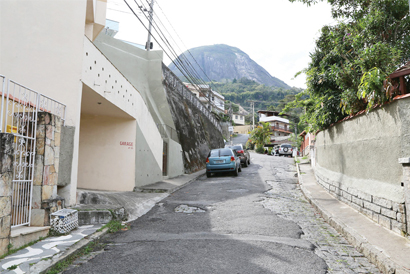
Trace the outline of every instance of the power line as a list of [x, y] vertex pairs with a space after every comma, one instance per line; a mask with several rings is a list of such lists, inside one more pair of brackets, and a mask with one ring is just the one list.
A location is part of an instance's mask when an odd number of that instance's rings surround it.
[[[174, 60], [179, 63], [180, 66], [177, 66], [175, 62], [173, 62], [178, 69], [193, 86], [197, 89], [199, 93], [204, 95], [200, 88], [196, 87], [200, 84], [207, 86], [207, 83], [203, 80], [189, 60], [183, 53], [179, 56], [178, 55], [175, 50], [171, 44], [168, 40], [158, 24], [155, 19], [153, 20], [155, 27], [154, 25], [154, 30], [156, 31], [160, 38], [168, 48], [174, 56]], [[174, 42], [177, 47], [181, 51], [178, 45], [170, 33], [160, 19], [158, 15], [154, 12], [155, 16]], [[144, 12], [147, 8], [142, 0], [141, 1], [141, 6], [134, 0], [134, 2], [138, 5], [140, 9], [144, 8]], [[210, 105], [216, 106], [210, 99], [205, 96], [203, 97], [208, 101]], [[187, 73], [191, 78], [186, 77]], [[149, 18], [144, 14], [144, 15], [149, 21]], [[181, 70], [182, 68], [185, 72], [185, 73]], [[210, 84], [211, 90], [212, 92], [212, 87]], [[150, 3], [146, 0], [147, 4]], [[161, 10], [163, 9], [158, 5]], [[185, 64], [183, 60], [183, 59], [185, 59]], [[198, 84], [198, 81], [202, 83]], [[185, 58], [179, 57], [181, 56]], [[199, 65], [198, 66], [202, 69]], [[191, 83], [194, 82], [195, 84]]]
[[[168, 57], [180, 71], [189, 82], [195, 87], [195, 84], [193, 83], [192, 82], [194, 78], [190, 71], [188, 70], [177, 56], [171, 45], [167, 46], [167, 47], [173, 49], [170, 51], [174, 51], [171, 53], [175, 56], [175, 60], [176, 60], [180, 63], [179, 65], [173, 60], [169, 54], [159, 42], [155, 36], [153, 35], [142, 21], [141, 19], [136, 13], [126, 0], [124, 0], [125, 3], [132, 12], [137, 18], [146, 30], [151, 34], [153, 38], [161, 48]], [[166, 44], [166, 43], [157, 30], [157, 33], [162, 41]], [[210, 99], [205, 96], [205, 98], [212, 106], [212, 103]], [[141, 9], [141, 5], [140, 7], [138, 4], [135, 0], [134, 1], [140, 9]], [[142, 6], [146, 6], [143, 4], [142, 2]], [[199, 92], [203, 93], [199, 89]], [[143, 13], [146, 18], [147, 16]], [[187, 76], [188, 73], [190, 77]], [[180, 66], [182, 66], [182, 70]]]

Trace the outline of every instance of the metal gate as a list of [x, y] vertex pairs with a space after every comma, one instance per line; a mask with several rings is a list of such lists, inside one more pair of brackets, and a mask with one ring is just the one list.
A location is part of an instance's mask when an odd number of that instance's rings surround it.
[[31, 216], [31, 208], [36, 148], [37, 115], [39, 111], [55, 113], [63, 110], [65, 119], [65, 105], [59, 103], [33, 90], [11, 80], [7, 80], [7, 92], [5, 89], [5, 77], [0, 75], [3, 83], [1, 92], [2, 98], [1, 106], [0, 131], [14, 134], [14, 142], [12, 196], [12, 201], [11, 226], [13, 227], [30, 224]]

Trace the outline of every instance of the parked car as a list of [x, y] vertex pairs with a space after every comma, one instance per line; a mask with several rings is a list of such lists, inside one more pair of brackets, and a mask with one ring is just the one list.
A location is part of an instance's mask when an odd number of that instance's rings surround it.
[[281, 144], [279, 148], [279, 156], [285, 155], [292, 156], [293, 149], [291, 145], [292, 144]]
[[250, 166], [250, 155], [248, 150], [241, 144], [236, 144], [234, 145], [225, 145], [225, 148], [230, 148], [236, 150], [237, 153], [241, 161], [241, 165], [242, 163], [246, 168], [249, 164]]
[[233, 172], [234, 176], [238, 176], [238, 174], [241, 170], [241, 162], [239, 157], [235, 150], [228, 148], [222, 148], [218, 149], [214, 149], [210, 151], [206, 160], [206, 174], [209, 179], [212, 173], [229, 172]]

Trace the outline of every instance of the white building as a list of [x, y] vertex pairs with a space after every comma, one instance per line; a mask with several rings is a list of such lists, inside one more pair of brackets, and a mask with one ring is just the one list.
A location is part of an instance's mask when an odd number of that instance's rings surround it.
[[[64, 124], [52, 134], [47, 133], [54, 145], [61, 143], [61, 148], [44, 152], [54, 162], [46, 168], [33, 170], [36, 176], [49, 178], [48, 185], [35, 185], [26, 195], [32, 195], [31, 226], [41, 226], [40, 222], [45, 219], [44, 211], [37, 202], [63, 196], [66, 206], [76, 205], [77, 188], [108, 191], [133, 191], [134, 188], [159, 181], [166, 177], [182, 175], [184, 171], [181, 146], [178, 141], [170, 137], [169, 130], [175, 128], [162, 81], [162, 51], [147, 51], [113, 38], [117, 30], [115, 21], [107, 35], [99, 35], [105, 26], [107, 1], [103, 0], [61, 0], [59, 1], [1, 1], [0, 6], [1, 61], [0, 72], [0, 81], [5, 79], [4, 84], [0, 82], [0, 88], [3, 94], [7, 91], [7, 81], [13, 81], [40, 94], [45, 98], [50, 98], [63, 104], [65, 111], [59, 114]], [[13, 95], [14, 102], [24, 102], [26, 96], [22, 94]], [[2, 123], [11, 127], [15, 125], [8, 123], [4, 107], [2, 108]], [[40, 101], [38, 109], [43, 112], [47, 111]], [[33, 156], [41, 154], [34, 151]], [[0, 188], [0, 197], [4, 195]], [[38, 103], [30, 103], [34, 106]]]
[[211, 100], [213, 108], [213, 109], [216, 113], [223, 114], [225, 111], [225, 101], [224, 96], [217, 92], [213, 90], [211, 90]]
[[210, 85], [203, 85], [205, 84], [197, 85], [193, 84], [184, 82], [185, 86], [197, 97], [199, 98], [199, 99], [208, 109], [213, 111], [219, 114], [223, 114], [225, 110], [224, 108], [225, 106], [224, 102], [225, 102], [224, 96], [217, 92], [213, 90], [212, 89]]
[[236, 113], [232, 114], [232, 121], [233, 121], [235, 125], [245, 125], [245, 115], [239, 113]]
[[[269, 122], [272, 132], [271, 137], [278, 136], [288, 136], [292, 133], [290, 130], [290, 125], [289, 120], [280, 116], [279, 117], [279, 112], [275, 111], [267, 111], [262, 110], [258, 111], [259, 121], [260, 122]], [[288, 115], [284, 115], [282, 116], [286, 116]]]

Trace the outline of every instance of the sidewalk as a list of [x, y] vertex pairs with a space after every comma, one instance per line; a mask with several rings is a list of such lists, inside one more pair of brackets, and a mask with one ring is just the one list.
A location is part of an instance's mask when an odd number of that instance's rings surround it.
[[[84, 225], [73, 231], [68, 235], [57, 237], [49, 237], [34, 244], [0, 260], [0, 273], [4, 274], [9, 273], [29, 273], [31, 274], [43, 272], [86, 245], [90, 242], [101, 237], [107, 233], [106, 229], [99, 232], [98, 230], [103, 225]], [[157, 203], [179, 189], [205, 174], [205, 169], [195, 173], [183, 175], [171, 179], [167, 179], [151, 185], [146, 186], [140, 189], [141, 192], [122, 192], [111, 193], [112, 198], [123, 205], [121, 206], [130, 212], [128, 221], [134, 220], [144, 215]], [[110, 196], [110, 192], [104, 192], [105, 197]], [[13, 266], [18, 268], [11, 270], [6, 269]], [[82, 205], [84, 209], [87, 205]], [[96, 205], [88, 205], [91, 207]]]
[[314, 172], [309, 163], [305, 160], [298, 158], [301, 162], [297, 167], [300, 186], [304, 194], [311, 204], [321, 213], [322, 217], [340, 233], [359, 251], [362, 253], [384, 273], [400, 274], [405, 273], [410, 273], [410, 241], [403, 237], [375, 223], [371, 220], [329, 194], [326, 190], [317, 183]]

